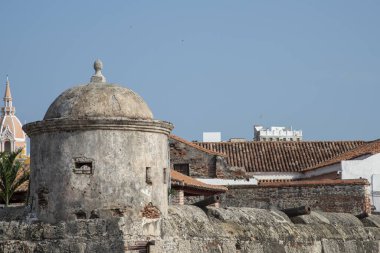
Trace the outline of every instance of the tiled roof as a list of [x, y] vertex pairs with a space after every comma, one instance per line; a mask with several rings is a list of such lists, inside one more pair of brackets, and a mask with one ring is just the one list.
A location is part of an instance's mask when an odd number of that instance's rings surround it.
[[175, 135], [172, 134], [168, 137], [170, 138], [177, 141], [181, 142], [194, 148], [207, 153], [209, 154], [221, 156], [225, 156], [225, 154], [208, 149], [198, 145], [194, 143], [181, 138]]
[[222, 186], [206, 184], [199, 181], [191, 177], [185, 175], [181, 173], [174, 170], [171, 170], [171, 178], [172, 184], [177, 182], [178, 183], [183, 183], [183, 186], [186, 187], [204, 191], [221, 192], [226, 192], [228, 189], [226, 187]]
[[226, 160], [230, 166], [243, 167], [249, 172], [300, 172], [307, 168], [328, 160], [336, 156], [346, 152], [364, 144], [364, 141], [324, 141], [276, 142], [251, 141], [252, 142], [205, 142], [193, 143], [201, 147], [212, 150], [216, 152], [222, 153], [227, 155]]
[[29, 185], [29, 181], [30, 180], [26, 181], [17, 188], [15, 192], [27, 192], [28, 190]]
[[[19, 177], [24, 173], [30, 173], [30, 157], [26, 157], [28, 158], [24, 161], [24, 165], [23, 168], [18, 171], [17, 176], [18, 177]], [[28, 191], [29, 184], [29, 180], [27, 180], [16, 189], [16, 192], [24, 192]]]
[[17, 138], [25, 140], [25, 134], [23, 130], [22, 129], [22, 125], [18, 118], [14, 115], [4, 115], [0, 120], [1, 127], [0, 125], [0, 127], [2, 132], [4, 132], [8, 126], [14, 138]]
[[371, 155], [375, 154], [380, 153], [380, 140], [376, 140], [374, 141], [365, 143], [365, 144], [346, 152], [342, 154], [336, 156], [331, 159], [328, 160], [320, 163], [316, 165], [306, 168], [304, 171], [308, 171], [335, 164], [345, 160], [349, 160], [365, 155]]

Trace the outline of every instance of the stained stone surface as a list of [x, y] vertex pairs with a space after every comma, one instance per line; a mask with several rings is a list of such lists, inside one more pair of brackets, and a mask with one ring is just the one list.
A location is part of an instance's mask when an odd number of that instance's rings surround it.
[[77, 86], [69, 89], [62, 93], [50, 106], [45, 115], [44, 120], [56, 118], [87, 118], [108, 117], [106, 118], [119, 117], [133, 119], [153, 119], [153, 114], [144, 100], [137, 94], [128, 88], [122, 87], [116, 84], [100, 83], [88, 83], [90, 84]]
[[[115, 130], [99, 129], [86, 130], [86, 127], [96, 128], [96, 123], [85, 122], [81, 125], [76, 121], [73, 131], [62, 131], [58, 129], [64, 124], [55, 123], [55, 127], [59, 130], [49, 132], [41, 132], [31, 136], [31, 168], [30, 202], [33, 210], [39, 219], [50, 223], [87, 218], [93, 215], [103, 218], [122, 215], [137, 216], [146, 206], [151, 204], [158, 208], [160, 215], [167, 215], [167, 191], [168, 173], [164, 173], [164, 168], [169, 168], [167, 146], [167, 135], [153, 132], [133, 131], [126, 129]], [[146, 168], [150, 168], [152, 181], [147, 184], [146, 177]], [[121, 127], [128, 125], [125, 121]], [[48, 128], [45, 123], [44, 131]]]
[[318, 213], [314, 222], [303, 224], [295, 224], [283, 213], [279, 211], [249, 208], [209, 208], [205, 210], [192, 206], [170, 206], [168, 217], [156, 219], [124, 217], [117, 217], [110, 219], [89, 219], [61, 222], [53, 225], [40, 222], [29, 224], [25, 221], [0, 221], [0, 252], [76, 252], [80, 253], [101, 252], [136, 252], [130, 248], [145, 242], [154, 241], [154, 245], [148, 246], [151, 252], [160, 253], [164, 252], [171, 253], [204, 253], [209, 252], [222, 253], [229, 252], [250, 253], [254, 252], [269, 253], [279, 252], [294, 253], [333, 253], [337, 252], [364, 253], [372, 253], [379, 252], [380, 238], [380, 228], [372, 224], [370, 228], [353, 216], [348, 214], [340, 214]]
[[273, 252], [323, 253], [340, 252], [379, 252], [379, 227], [366, 227], [354, 216], [349, 214], [329, 213], [311, 213], [317, 221], [304, 224], [295, 224], [283, 213], [279, 211], [249, 208], [208, 208], [207, 214], [197, 208], [190, 206], [171, 206], [169, 210], [169, 217], [162, 222], [162, 237], [165, 250], [161, 252], [198, 252], [202, 253], [211, 252], [264, 252], [268, 253]]

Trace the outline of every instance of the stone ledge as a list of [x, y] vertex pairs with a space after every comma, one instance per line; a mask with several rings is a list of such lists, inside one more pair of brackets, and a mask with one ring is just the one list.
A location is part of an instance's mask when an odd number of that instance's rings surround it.
[[257, 185], [230, 185], [226, 186], [230, 189], [255, 188], [265, 187], [267, 188], [290, 187], [311, 187], [320, 186], [351, 185], [369, 185], [369, 184], [368, 180], [364, 179], [338, 179], [336, 180], [307, 180], [297, 181], [275, 182], [262, 182]]
[[106, 117], [104, 118], [81, 118], [77, 119], [67, 118], [51, 119], [29, 123], [23, 126], [23, 130], [30, 136], [37, 135], [42, 133], [64, 131], [76, 131], [99, 130], [110, 130], [133, 131], [147, 132], [160, 133], [167, 135], [169, 135], [174, 126], [170, 123], [165, 121], [153, 120], [144, 120], [124, 118], [112, 118]]

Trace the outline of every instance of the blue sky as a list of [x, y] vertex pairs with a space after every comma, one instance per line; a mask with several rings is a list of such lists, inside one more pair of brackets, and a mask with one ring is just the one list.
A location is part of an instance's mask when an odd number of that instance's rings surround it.
[[93, 72], [92, 63], [97, 58], [103, 59], [104, 74], [109, 82], [119, 83], [139, 93], [147, 102], [157, 119], [169, 121], [175, 125], [174, 133], [190, 140], [200, 140], [203, 131], [221, 131], [223, 140], [233, 137], [253, 138], [253, 124], [289, 126], [303, 130], [305, 140], [342, 140], [363, 139], [368, 140], [380, 138], [380, 119], [378, 115], [380, 88], [380, 1], [210, 1], [3, 1], [0, 5], [0, 82], [5, 84], [6, 75], [9, 75], [17, 115], [23, 123], [42, 119], [50, 103], [64, 90], [74, 85], [88, 82]]

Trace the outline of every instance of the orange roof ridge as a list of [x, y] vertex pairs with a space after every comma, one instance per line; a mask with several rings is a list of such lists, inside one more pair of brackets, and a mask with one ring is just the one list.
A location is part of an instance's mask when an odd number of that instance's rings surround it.
[[224, 156], [225, 158], [226, 154], [218, 152], [215, 151], [207, 148], [201, 147], [203, 146], [197, 145], [198, 144], [186, 140], [182, 138], [172, 134], [171, 133], [169, 137], [173, 139], [188, 145], [201, 151], [214, 155], [223, 156]]
[[184, 186], [192, 188], [194, 188], [202, 190], [218, 192], [224, 192], [228, 190], [226, 187], [217, 185], [212, 185], [204, 183], [189, 176], [183, 174], [174, 170], [171, 170], [171, 180], [173, 181], [180, 182], [184, 183]]

